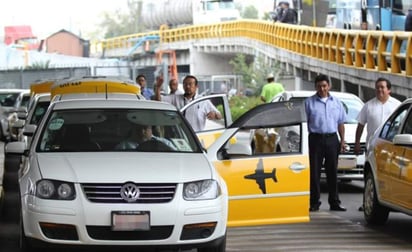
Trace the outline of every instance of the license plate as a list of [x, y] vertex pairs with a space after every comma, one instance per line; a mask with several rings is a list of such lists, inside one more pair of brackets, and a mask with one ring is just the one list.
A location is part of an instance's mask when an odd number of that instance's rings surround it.
[[145, 230], [149, 230], [150, 228], [150, 213], [147, 211], [113, 211], [111, 215], [112, 219], [112, 230], [115, 231], [130, 231]]
[[338, 169], [353, 169], [357, 167], [357, 162], [356, 158], [339, 158], [338, 161]]

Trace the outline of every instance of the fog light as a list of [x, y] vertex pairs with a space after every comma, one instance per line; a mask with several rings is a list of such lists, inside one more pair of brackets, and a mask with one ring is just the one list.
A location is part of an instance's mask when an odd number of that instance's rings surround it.
[[180, 240], [202, 239], [206, 238], [211, 236], [216, 228], [217, 222], [208, 222], [210, 223], [205, 223], [189, 224], [184, 226], [182, 232]]
[[79, 240], [77, 231], [75, 225], [65, 224], [47, 223], [41, 222], [40, 225], [42, 231], [45, 236], [51, 239], [68, 240]]

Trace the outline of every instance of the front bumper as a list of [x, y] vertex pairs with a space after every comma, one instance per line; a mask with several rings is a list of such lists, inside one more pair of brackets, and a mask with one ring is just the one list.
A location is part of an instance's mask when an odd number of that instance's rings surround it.
[[[362, 181], [364, 176], [364, 172], [365, 154], [360, 155], [348, 154], [341, 154], [338, 158], [338, 167], [337, 176], [339, 180], [357, 180]], [[322, 178], [326, 178], [325, 172], [322, 173]]]
[[[222, 196], [214, 200], [198, 201], [186, 201], [176, 196], [171, 202], [159, 204], [139, 204], [127, 203], [117, 204], [93, 203], [85, 199], [80, 192], [74, 201], [43, 200], [33, 196], [22, 196], [22, 211], [24, 230], [27, 238], [43, 243], [55, 245], [82, 245], [133, 246], [160, 246], [180, 248], [187, 247], [198, 247], [223, 238], [226, 232], [227, 212], [227, 200]], [[148, 211], [150, 215], [150, 229], [146, 231], [142, 230], [136, 231], [112, 231], [112, 211]], [[176, 191], [176, 195], [181, 195], [181, 189]]]

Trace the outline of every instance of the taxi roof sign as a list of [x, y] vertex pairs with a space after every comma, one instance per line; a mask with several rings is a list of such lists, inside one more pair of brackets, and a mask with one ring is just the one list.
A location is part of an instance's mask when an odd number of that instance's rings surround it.
[[30, 85], [30, 92], [31, 96], [32, 96], [39, 93], [50, 93], [51, 87], [55, 82], [57, 80], [40, 80], [35, 82]]
[[57, 95], [67, 94], [82, 93], [119, 93], [140, 94], [140, 86], [135, 83], [131, 80], [120, 77], [92, 76], [84, 76], [86, 77], [61, 80], [57, 81], [52, 85], [51, 90], [51, 96], [53, 97]]

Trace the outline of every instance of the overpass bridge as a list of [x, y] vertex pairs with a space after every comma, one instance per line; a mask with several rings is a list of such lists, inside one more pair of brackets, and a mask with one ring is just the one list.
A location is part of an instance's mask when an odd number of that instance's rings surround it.
[[[159, 60], [150, 51], [176, 51], [176, 61], [179, 69], [195, 75], [208, 75], [235, 74], [229, 62], [235, 55], [240, 53], [253, 57], [262, 57], [267, 64], [272, 66], [276, 62], [280, 62], [282, 71], [291, 74], [294, 79], [292, 89], [314, 89], [311, 81], [316, 74], [322, 73], [330, 76], [334, 90], [354, 93], [365, 99], [374, 95], [374, 82], [379, 77], [385, 77], [391, 80], [393, 93], [400, 98], [412, 97], [412, 33], [334, 29], [285, 24], [259, 20], [240, 20], [208, 25], [196, 25], [170, 29], [164, 25], [157, 31], [129, 35], [107, 39], [97, 42], [92, 50], [98, 52], [99, 57], [110, 58], [125, 58], [136, 68], [142, 68], [159, 65]], [[145, 41], [144, 45], [137, 47], [137, 43], [141, 43], [148, 38], [159, 38]]]

